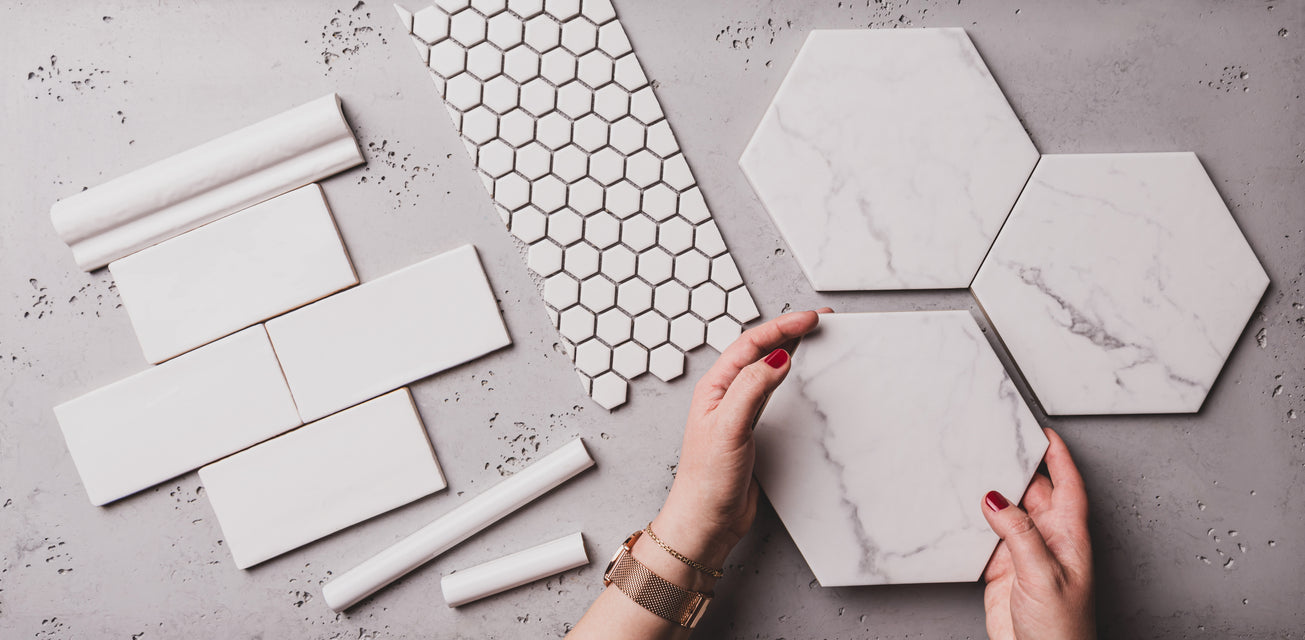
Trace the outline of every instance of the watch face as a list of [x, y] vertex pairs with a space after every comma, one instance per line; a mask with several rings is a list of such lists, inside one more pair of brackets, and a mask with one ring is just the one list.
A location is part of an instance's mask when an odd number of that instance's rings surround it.
[[621, 546], [612, 558], [604, 571], [603, 578], [604, 586], [610, 586], [611, 582], [610, 577], [613, 569], [622, 556], [627, 552], [627, 547]]

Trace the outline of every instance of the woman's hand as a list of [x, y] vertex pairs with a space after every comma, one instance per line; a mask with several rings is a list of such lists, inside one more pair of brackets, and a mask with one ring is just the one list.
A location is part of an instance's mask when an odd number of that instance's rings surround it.
[[756, 419], [773, 390], [782, 382], [790, 367], [790, 353], [797, 340], [818, 325], [818, 312], [808, 311], [786, 314], [743, 333], [722, 355], [696, 386], [687, 421], [676, 478], [664, 507], [653, 523], [653, 530], [676, 550], [714, 568], [722, 566], [728, 553], [747, 532], [755, 515], [759, 489], [752, 475], [756, 451], [752, 433]]
[[994, 639], [1078, 640], [1095, 638], [1092, 559], [1087, 524], [1087, 500], [1082, 480], [1063, 441], [1054, 431], [1046, 429], [1049, 445], [1045, 460], [1051, 478], [1037, 473], [1023, 498], [1027, 513], [996, 492], [988, 493], [981, 508], [991, 527], [1002, 538], [986, 570], [985, 610], [988, 635]]

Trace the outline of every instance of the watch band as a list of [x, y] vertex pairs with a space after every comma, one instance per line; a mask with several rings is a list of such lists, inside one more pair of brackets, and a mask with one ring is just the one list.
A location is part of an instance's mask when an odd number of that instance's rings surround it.
[[712, 599], [712, 594], [686, 590], [665, 580], [634, 558], [631, 552], [635, 543], [642, 534], [641, 530], [631, 535], [622, 545], [609, 564], [604, 574], [604, 585], [616, 585], [625, 595], [645, 609], [684, 628], [693, 629], [702, 617]]

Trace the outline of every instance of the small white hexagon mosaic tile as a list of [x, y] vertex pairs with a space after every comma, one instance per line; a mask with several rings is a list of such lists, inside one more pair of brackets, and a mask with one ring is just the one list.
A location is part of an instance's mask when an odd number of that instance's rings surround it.
[[539, 280], [549, 315], [567, 343], [583, 386], [595, 401], [609, 410], [626, 402], [629, 381], [649, 372], [666, 382], [683, 374], [685, 353], [706, 343], [721, 351], [759, 314], [717, 227], [613, 7], [610, 0], [439, 0], [415, 14], [396, 6], [501, 217], [515, 238], [526, 245], [526, 263]]

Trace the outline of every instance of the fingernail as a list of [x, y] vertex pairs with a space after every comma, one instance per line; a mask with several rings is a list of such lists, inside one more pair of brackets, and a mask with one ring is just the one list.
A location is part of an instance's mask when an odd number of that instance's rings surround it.
[[782, 368], [789, 359], [789, 355], [784, 349], [780, 348], [773, 351], [770, 354], [764, 358], [764, 362], [774, 369]]
[[1010, 506], [1008, 500], [1000, 493], [996, 491], [991, 491], [986, 494], [984, 501], [987, 507], [994, 512], [999, 512]]

